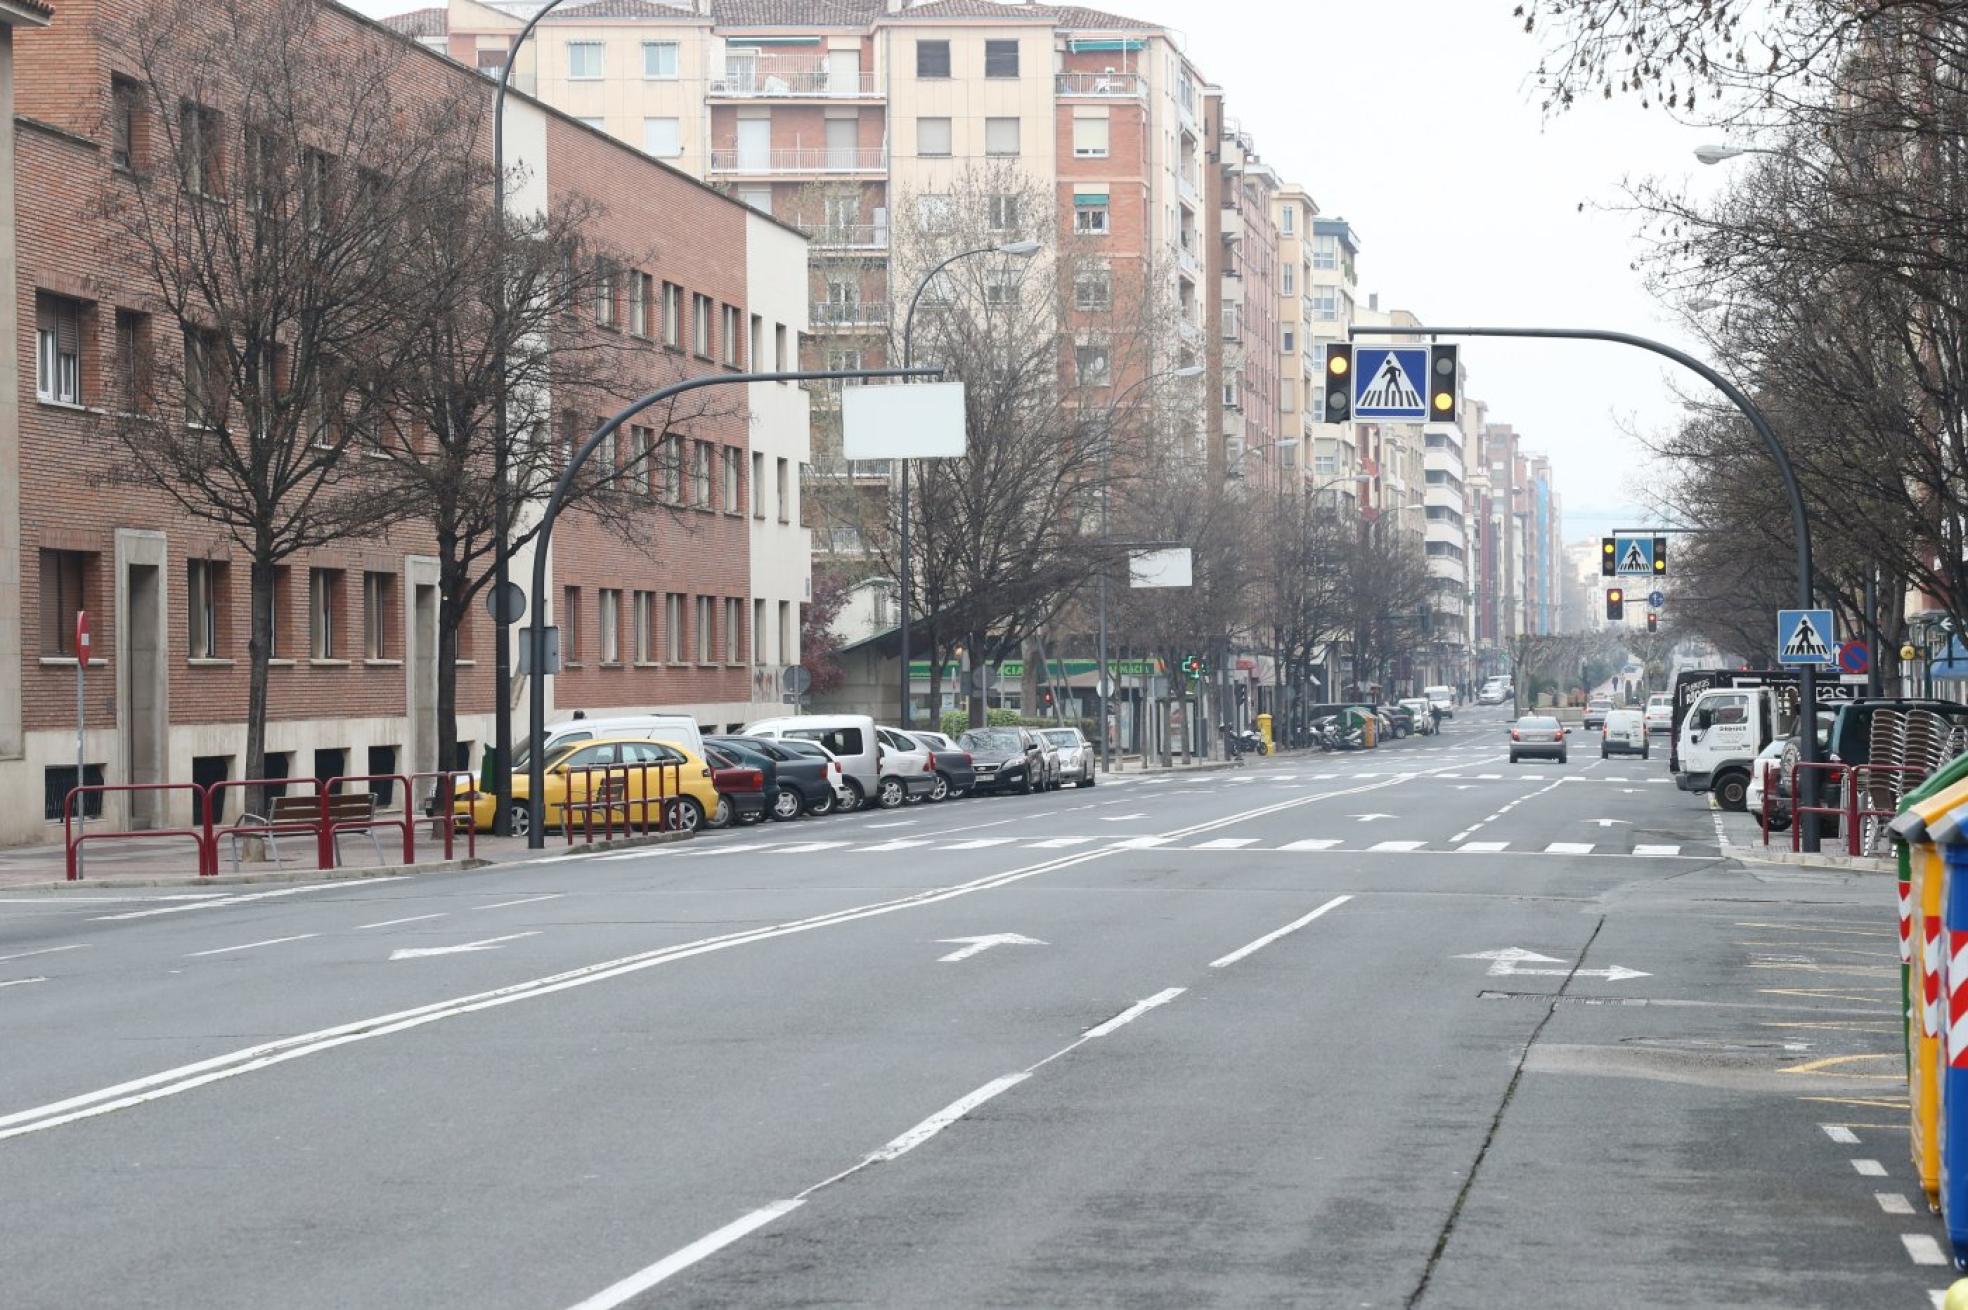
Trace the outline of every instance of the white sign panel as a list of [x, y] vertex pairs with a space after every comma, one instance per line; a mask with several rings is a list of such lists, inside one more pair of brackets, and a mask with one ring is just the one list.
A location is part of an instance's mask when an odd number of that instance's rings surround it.
[[961, 458], [966, 452], [964, 387], [961, 381], [902, 385], [850, 386], [842, 388], [843, 455], [850, 460], [946, 458]]
[[1173, 548], [1160, 550], [1137, 552], [1130, 555], [1130, 588], [1188, 587], [1193, 585], [1192, 566], [1192, 553], [1190, 548]]

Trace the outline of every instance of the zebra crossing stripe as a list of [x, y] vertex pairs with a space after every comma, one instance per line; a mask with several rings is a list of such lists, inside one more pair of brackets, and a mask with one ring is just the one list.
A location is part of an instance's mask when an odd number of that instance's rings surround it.
[[1633, 847], [1632, 853], [1637, 856], [1674, 856], [1679, 854], [1681, 850], [1680, 845], [1660, 845], [1640, 844]]
[[1342, 844], [1339, 839], [1306, 839], [1288, 843], [1278, 849], [1285, 851], [1320, 851], [1329, 850]]
[[779, 847], [779, 854], [790, 854], [807, 853], [839, 848], [850, 844], [844, 841], [814, 841]]
[[1553, 842], [1544, 849], [1546, 854], [1590, 854], [1593, 850], [1593, 844], [1585, 843]]
[[952, 844], [941, 848], [946, 851], [973, 850], [983, 849], [1008, 844], [1017, 839], [1006, 837], [988, 838], [972, 839]]
[[1191, 848], [1197, 850], [1222, 850], [1239, 849], [1253, 845], [1257, 839], [1251, 838], [1220, 838], [1201, 843]]
[[1478, 853], [1499, 853], [1507, 850], [1509, 843], [1500, 841], [1481, 841], [1479, 842], [1467, 842], [1456, 848], [1459, 852]]
[[1411, 852], [1419, 849], [1425, 845], [1423, 841], [1400, 840], [1391, 840], [1378, 843], [1367, 849], [1376, 852]]
[[871, 852], [897, 851], [929, 845], [931, 840], [927, 839], [900, 838], [869, 846], [862, 849]]
[[1090, 843], [1098, 839], [1092, 837], [1080, 836], [1069, 836], [1036, 841], [1030, 844], [1034, 848], [1065, 848]]
[[1157, 836], [1141, 836], [1124, 839], [1113, 844], [1118, 848], [1125, 849], [1150, 849], [1166, 844], [1173, 839]]

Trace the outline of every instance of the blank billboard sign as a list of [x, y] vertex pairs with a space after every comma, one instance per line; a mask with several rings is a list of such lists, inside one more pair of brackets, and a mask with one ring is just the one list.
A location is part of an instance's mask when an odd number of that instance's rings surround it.
[[843, 455], [850, 460], [946, 458], [962, 457], [966, 451], [964, 386], [960, 381], [906, 385], [852, 386], [842, 388]]
[[1188, 548], [1171, 548], [1136, 552], [1130, 555], [1130, 588], [1146, 588], [1190, 587], [1193, 583], [1192, 572], [1192, 551]]

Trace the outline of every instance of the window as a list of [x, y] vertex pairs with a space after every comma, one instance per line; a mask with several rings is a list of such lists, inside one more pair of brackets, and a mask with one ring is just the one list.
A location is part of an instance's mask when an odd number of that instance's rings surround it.
[[917, 195], [918, 220], [924, 231], [933, 233], [946, 231], [953, 225], [955, 210], [953, 197], [947, 194], [926, 193]]
[[792, 603], [788, 601], [779, 601], [778, 608], [779, 660], [780, 664], [790, 664], [794, 662], [796, 631], [792, 618]]
[[221, 116], [217, 111], [188, 100], [181, 102], [179, 112], [181, 161], [183, 170], [182, 185], [188, 192], [209, 197], [220, 194], [223, 182], [223, 130]]
[[760, 369], [765, 359], [763, 318], [755, 314], [750, 316], [749, 352], [746, 361], [753, 370]]
[[985, 45], [985, 74], [987, 78], [1016, 78], [1020, 75], [1019, 62], [1019, 43], [1015, 40], [986, 40]]
[[614, 267], [605, 260], [597, 259], [594, 265], [594, 316], [597, 327], [612, 327], [616, 326], [616, 273]]
[[667, 593], [665, 599], [665, 647], [666, 659], [671, 663], [683, 663], [685, 648], [685, 624], [684, 595], [676, 593]]
[[788, 349], [788, 330], [784, 324], [775, 324], [774, 343], [774, 370], [782, 372], [788, 371], [789, 356]]
[[737, 188], [736, 196], [739, 201], [758, 212], [770, 215], [773, 211], [771, 186], [747, 186]]
[[581, 593], [578, 587], [568, 586], [563, 588], [563, 595], [561, 611], [561, 656], [564, 664], [575, 665], [580, 663], [582, 654], [581, 635]]
[[339, 569], [310, 569], [310, 657], [316, 660], [332, 660], [336, 658], [337, 641], [341, 604], [342, 573]]
[[1106, 386], [1109, 382], [1109, 359], [1107, 346], [1102, 343], [1076, 345], [1076, 365], [1081, 384], [1088, 386]]
[[223, 647], [221, 637], [221, 606], [226, 594], [227, 566], [223, 561], [192, 559], [187, 562], [187, 601], [188, 657], [195, 660], [220, 658]]
[[134, 311], [120, 309], [115, 312], [114, 325], [118, 396], [126, 408], [134, 409], [149, 393], [151, 382], [149, 343], [150, 316]]
[[504, 46], [476, 50], [476, 66], [480, 72], [496, 81], [504, 69], [508, 54], [508, 48]]
[[1295, 205], [1287, 203], [1281, 206], [1280, 233], [1286, 236], [1295, 235]]
[[703, 441], [693, 442], [691, 481], [691, 504], [708, 510], [712, 503], [712, 476], [713, 456], [711, 443]]
[[[76, 767], [71, 764], [63, 766], [49, 766], [44, 769], [44, 820], [61, 823], [67, 813], [68, 795], [77, 788]], [[102, 817], [103, 792], [85, 792], [76, 800], [73, 812], [86, 819], [94, 820]], [[105, 765], [97, 763], [85, 764], [81, 786], [99, 787], [105, 785]]]
[[1237, 378], [1230, 377], [1225, 379], [1222, 385], [1222, 397], [1223, 407], [1227, 409], [1237, 409], [1239, 404], [1239, 383]]
[[138, 133], [137, 124], [141, 92], [136, 82], [122, 77], [111, 77], [111, 121], [110, 126], [112, 165], [118, 169], [133, 170]]
[[1281, 337], [1282, 353], [1289, 355], [1295, 352], [1295, 330], [1290, 327], [1283, 327]]
[[664, 344], [672, 348], [681, 348], [683, 307], [681, 286], [665, 281], [662, 285], [662, 339]]
[[647, 664], [655, 662], [656, 654], [655, 621], [655, 593], [647, 591], [635, 591], [634, 596], [634, 638], [633, 657], [636, 664]]
[[765, 651], [764, 636], [767, 619], [766, 601], [762, 598], [755, 598], [753, 602], [752, 651], [752, 663], [762, 665], [765, 661]]
[[1104, 158], [1109, 155], [1110, 145], [1109, 119], [1102, 118], [1076, 118], [1073, 123], [1073, 147], [1075, 156], [1083, 158]]
[[1288, 263], [1283, 265], [1281, 270], [1283, 295], [1296, 295], [1296, 265]]
[[648, 80], [676, 80], [679, 75], [678, 61], [679, 45], [675, 42], [663, 42], [647, 41], [642, 44], [643, 58], [643, 77]]
[[1076, 205], [1074, 217], [1074, 232], [1080, 235], [1106, 235], [1109, 230], [1109, 208], [1104, 202], [1097, 205]]
[[660, 481], [660, 498], [666, 503], [673, 505], [681, 504], [683, 464], [682, 439], [674, 435], [664, 436], [659, 448], [658, 460]]
[[947, 117], [918, 117], [917, 122], [917, 153], [919, 157], [949, 157], [952, 153], [952, 120]]
[[725, 446], [722, 451], [723, 499], [724, 512], [734, 514], [741, 512], [742, 502], [741, 476], [742, 472], [742, 453], [736, 446]]
[[696, 661], [701, 664], [713, 663], [715, 648], [715, 601], [713, 597], [699, 595], [696, 600]]
[[682, 154], [681, 133], [681, 120], [675, 117], [644, 117], [644, 152], [660, 158], [672, 158]]
[[630, 278], [629, 331], [635, 336], [646, 339], [649, 334], [649, 324], [655, 292], [653, 277], [646, 273], [634, 272]]
[[1013, 194], [998, 194], [988, 197], [988, 219], [990, 230], [996, 233], [1013, 233], [1019, 230], [1020, 208], [1020, 196]]
[[392, 619], [396, 580], [390, 573], [370, 571], [363, 574], [364, 636], [364, 658], [368, 660], [387, 660], [392, 658], [393, 640]]
[[214, 333], [186, 327], [183, 334], [185, 395], [184, 400], [187, 427], [217, 428], [223, 413], [223, 387], [219, 373], [219, 344]]
[[1020, 285], [1017, 275], [1009, 272], [996, 272], [987, 274], [984, 285], [985, 299], [988, 306], [1010, 306], [1018, 303]]
[[622, 593], [614, 589], [605, 589], [600, 592], [600, 662], [605, 665], [620, 663], [619, 625]]
[[752, 513], [754, 518], [763, 520], [765, 516], [764, 488], [765, 484], [763, 453], [755, 451], [751, 454], [752, 496]]
[[1224, 340], [1233, 341], [1239, 339], [1241, 332], [1241, 321], [1237, 306], [1233, 304], [1223, 306], [1221, 313], [1221, 335]]
[[730, 664], [741, 664], [744, 647], [742, 637], [743, 633], [744, 601], [738, 598], [726, 598], [725, 603], [725, 620], [723, 637], [724, 661]]
[[1336, 288], [1313, 288], [1310, 295], [1314, 317], [1319, 320], [1331, 321], [1338, 319], [1339, 295]]
[[35, 297], [36, 319], [36, 398], [44, 402], [74, 405], [81, 404], [80, 368], [82, 307], [78, 301], [38, 292]]
[[284, 653], [293, 650], [292, 634], [288, 627], [290, 590], [290, 566], [278, 565], [274, 569], [268, 658], [277, 660], [288, 659]]
[[659, 486], [655, 469], [656, 458], [654, 433], [652, 429], [631, 425], [632, 458], [636, 461], [635, 479], [647, 494], [655, 495]]
[[40, 614], [41, 652], [44, 656], [75, 658], [74, 622], [77, 612], [89, 608], [86, 584], [92, 561], [87, 552], [43, 548], [39, 554]]
[[1312, 260], [1313, 268], [1330, 270], [1338, 268], [1338, 237], [1332, 234], [1319, 234], [1314, 237]]
[[1111, 308], [1111, 273], [1106, 267], [1079, 269], [1075, 275], [1074, 297], [1076, 309], [1089, 312], [1105, 311]]
[[921, 78], [948, 79], [951, 75], [950, 43], [946, 40], [917, 40], [916, 45], [916, 77]]
[[282, 145], [271, 133], [249, 127], [243, 134], [245, 187], [247, 207], [254, 213], [269, 215], [280, 200], [280, 177]]
[[722, 330], [721, 337], [722, 360], [725, 365], [736, 367], [741, 364], [741, 331], [742, 311], [735, 307], [727, 305], [721, 307]]
[[790, 523], [790, 461], [785, 458], [778, 458], [776, 462], [776, 475], [775, 490], [777, 505], [777, 521], [781, 523]]
[[1020, 154], [1020, 119], [1013, 117], [992, 117], [986, 119], [985, 143], [987, 156], [1010, 157]]
[[697, 355], [708, 360], [712, 357], [712, 311], [715, 303], [709, 296], [693, 293], [692, 299], [693, 317], [693, 349]]
[[603, 75], [603, 42], [570, 42], [568, 46], [568, 76], [570, 80], [600, 80]]

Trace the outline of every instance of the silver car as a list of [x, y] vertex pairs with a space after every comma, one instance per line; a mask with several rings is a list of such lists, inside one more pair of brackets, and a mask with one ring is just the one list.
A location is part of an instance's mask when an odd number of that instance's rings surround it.
[[1078, 728], [1041, 729], [1036, 734], [1057, 751], [1059, 762], [1059, 770], [1056, 786], [1069, 781], [1082, 788], [1095, 786], [1095, 761], [1093, 749]]

